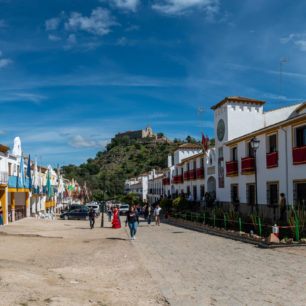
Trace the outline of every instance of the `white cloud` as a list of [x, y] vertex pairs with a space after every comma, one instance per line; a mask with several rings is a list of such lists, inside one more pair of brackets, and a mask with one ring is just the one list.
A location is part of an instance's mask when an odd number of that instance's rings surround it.
[[62, 39], [60, 37], [55, 35], [49, 34], [48, 37], [49, 40], [54, 41], [58, 41]]
[[121, 37], [119, 40], [118, 38], [117, 45], [124, 46], [128, 44], [128, 41], [126, 37]]
[[2, 55], [2, 51], [0, 49], [0, 58]]
[[107, 34], [111, 31], [111, 27], [118, 24], [111, 15], [109, 11], [100, 7], [98, 7], [92, 11], [90, 17], [84, 16], [77, 12], [73, 12], [70, 16], [65, 24], [65, 30], [77, 31], [82, 30], [93, 34], [102, 36]]
[[60, 23], [61, 19], [59, 18], [52, 18], [50, 19], [45, 21], [45, 26], [47, 31], [54, 30], [56, 30], [58, 27]]
[[[114, 5], [121, 9], [130, 10], [135, 12], [140, 2], [140, 0], [111, 0], [111, 1], [113, 4]], [[105, 2], [102, 0], [102, 1], [100, 0], [100, 2]]]
[[75, 44], [76, 42], [76, 35], [74, 34], [70, 34], [67, 39], [67, 42], [70, 44]]
[[80, 135], [76, 135], [75, 137], [68, 142], [68, 145], [75, 148], [89, 148], [96, 147], [96, 142], [87, 138], [84, 137]]
[[301, 51], [306, 51], [306, 34], [304, 33], [291, 33], [289, 36], [281, 38], [280, 41], [282, 44], [286, 44], [290, 42], [297, 46]]
[[161, 13], [171, 15], [178, 15], [187, 13], [191, 9], [203, 9], [206, 13], [207, 17], [212, 18], [219, 10], [219, 0], [156, 0], [157, 3], [152, 5], [152, 8], [160, 12]]
[[0, 68], [3, 68], [7, 66], [12, 63], [12, 60], [5, 58], [1, 59], [0, 60]]
[[2, 135], [6, 133], [2, 130], [0, 130], [0, 135]]
[[41, 101], [46, 99], [46, 97], [44, 96], [32, 93], [22, 92], [15, 92], [13, 93], [2, 93], [2, 95], [0, 97], [0, 102], [8, 102], [23, 101], [32, 102], [37, 104]]

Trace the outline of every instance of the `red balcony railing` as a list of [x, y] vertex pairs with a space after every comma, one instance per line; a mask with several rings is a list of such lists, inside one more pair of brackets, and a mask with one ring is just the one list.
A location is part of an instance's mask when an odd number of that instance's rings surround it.
[[305, 164], [306, 162], [306, 146], [301, 146], [303, 147], [299, 147], [293, 148], [292, 155], [293, 153], [293, 164], [296, 165], [301, 164]]
[[270, 152], [272, 153], [267, 153], [266, 156], [266, 167], [269, 168], [273, 168], [278, 167], [278, 152]]
[[194, 174], [195, 174], [194, 171], [195, 170], [190, 170], [189, 173], [189, 178], [190, 180], [194, 180], [196, 178]]
[[164, 178], [163, 181], [163, 185], [169, 185], [170, 183], [170, 178]]
[[255, 158], [253, 157], [247, 157], [245, 158], [241, 158], [241, 173], [244, 174], [250, 174], [254, 172], [255, 170]]
[[204, 169], [202, 168], [198, 168], [196, 171], [196, 175], [197, 179], [205, 178], [204, 177]]
[[229, 176], [237, 176], [238, 174], [238, 161], [229, 161], [231, 162], [226, 162], [226, 175]]
[[184, 173], [184, 181], [186, 181], [190, 179], [189, 176], [189, 172], [187, 171], [185, 172]]
[[177, 183], [183, 183], [184, 179], [183, 181], [183, 175], [179, 175], [178, 177], [177, 175]]

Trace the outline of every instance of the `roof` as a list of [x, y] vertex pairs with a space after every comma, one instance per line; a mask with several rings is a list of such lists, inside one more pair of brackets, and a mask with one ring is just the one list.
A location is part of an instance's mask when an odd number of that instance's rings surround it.
[[173, 150], [176, 151], [180, 149], [201, 149], [201, 148], [200, 144], [190, 143], [185, 143], [179, 146], [175, 149]]
[[191, 156], [187, 158], [183, 159], [182, 160], [180, 164], [184, 164], [183, 163], [191, 160], [196, 159], [199, 157], [203, 156], [204, 158], [205, 154], [206, 153], [202, 152], [201, 153]]
[[[295, 103], [297, 104], [293, 104], [285, 106], [284, 106], [270, 110], [264, 112], [264, 114], [267, 113], [275, 111], [282, 109], [288, 108], [296, 106], [301, 105], [301, 103]], [[299, 108], [300, 107], [296, 108], [299, 109]]]
[[10, 147], [2, 144], [0, 144], [0, 151], [4, 153], [5, 153], [10, 150]]
[[241, 136], [226, 142], [226, 145], [229, 146], [253, 137], [261, 134], [270, 130], [273, 130], [279, 127], [280, 125], [280, 127], [289, 125], [296, 121], [301, 122], [306, 122], [306, 114], [301, 114], [291, 118], [287, 119], [268, 126], [258, 130], [256, 130], [247, 134]]
[[210, 108], [214, 110], [215, 110], [227, 102], [235, 102], [255, 104], [259, 104], [261, 105], [265, 104], [265, 101], [261, 100], [253, 99], [245, 97], [236, 96], [232, 96], [230, 97], [226, 97], [221, 101], [215, 105]]
[[302, 105], [297, 108], [296, 111], [298, 113], [305, 109], [306, 107], [306, 102], [303, 102]]

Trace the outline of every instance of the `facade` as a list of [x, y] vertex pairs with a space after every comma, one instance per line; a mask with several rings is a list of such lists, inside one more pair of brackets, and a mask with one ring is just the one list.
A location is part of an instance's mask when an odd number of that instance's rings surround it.
[[[257, 202], [262, 212], [268, 214], [268, 208], [279, 203], [280, 194], [284, 193], [289, 205], [306, 205], [306, 102], [266, 112], [263, 111], [264, 101], [240, 97], [228, 97], [212, 107], [214, 111], [215, 133], [215, 148], [209, 148], [204, 154], [198, 144], [183, 144], [174, 151], [174, 156], [168, 156], [168, 168], [163, 170], [162, 197], [175, 197], [181, 194], [188, 195], [190, 199], [201, 201], [206, 192], [215, 195], [218, 202], [229, 207], [233, 201], [239, 201], [242, 212], [249, 213], [256, 202], [256, 189], [255, 166], [257, 177]], [[153, 202], [160, 197], [159, 189], [155, 187], [160, 178], [148, 176], [149, 201]], [[251, 140], [255, 137], [260, 142], [255, 154], [251, 147]], [[144, 185], [135, 179], [135, 187], [144, 189]], [[127, 180], [126, 185], [133, 184], [132, 180]]]

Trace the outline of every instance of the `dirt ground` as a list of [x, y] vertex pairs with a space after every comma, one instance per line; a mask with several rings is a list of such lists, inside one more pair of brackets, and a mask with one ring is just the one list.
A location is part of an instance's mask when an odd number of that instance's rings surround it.
[[109, 228], [102, 228], [98, 227], [90, 231], [88, 222], [84, 221], [43, 220], [25, 219], [1, 228], [0, 230], [0, 305], [95, 305], [167, 305], [165, 299], [149, 274], [141, 264], [132, 242], [128, 238], [125, 229], [116, 230]]
[[261, 249], [251, 245], [201, 233], [165, 224], [159, 226], [149, 225], [142, 221], [139, 227], [136, 240], [130, 241], [126, 227], [116, 230], [110, 228], [110, 224], [106, 221], [106, 228], [101, 229], [98, 223], [94, 230], [90, 230], [87, 221], [76, 221], [24, 219], [8, 226], [0, 228], [0, 305], [169, 305], [272, 305], [305, 305], [306, 297], [306, 247], [276, 249]]

